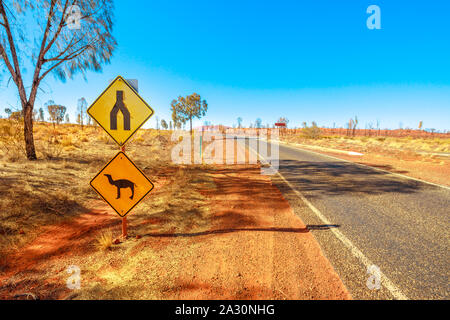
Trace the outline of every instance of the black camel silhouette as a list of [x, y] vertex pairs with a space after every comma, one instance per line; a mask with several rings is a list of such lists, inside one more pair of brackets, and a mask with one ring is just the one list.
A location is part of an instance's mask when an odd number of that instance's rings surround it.
[[134, 195], [134, 190], [135, 184], [131, 181], [124, 179], [117, 180], [113, 180], [111, 175], [107, 174], [103, 174], [108, 178], [108, 182], [112, 185], [116, 187], [117, 187], [117, 195], [116, 199], [119, 199], [121, 196], [120, 190], [123, 188], [130, 188], [132, 192], [130, 199], [133, 199]]

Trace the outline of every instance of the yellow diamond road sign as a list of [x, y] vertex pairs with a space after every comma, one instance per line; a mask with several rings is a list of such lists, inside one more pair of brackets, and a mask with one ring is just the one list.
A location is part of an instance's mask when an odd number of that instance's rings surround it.
[[92, 187], [122, 218], [139, 203], [154, 187], [152, 183], [123, 152], [119, 152], [92, 180], [90, 183]]
[[150, 106], [144, 101], [129, 83], [120, 76], [118, 76], [97, 99], [88, 109], [87, 112], [120, 146], [124, 145], [129, 139], [150, 117], [154, 112]]

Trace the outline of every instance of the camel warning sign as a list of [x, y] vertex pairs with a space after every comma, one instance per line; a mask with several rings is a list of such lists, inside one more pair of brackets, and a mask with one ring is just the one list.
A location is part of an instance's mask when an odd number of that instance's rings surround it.
[[90, 184], [95, 191], [122, 217], [126, 216], [154, 187], [152, 183], [123, 152], [119, 152], [91, 181]]
[[150, 106], [143, 100], [132, 86], [124, 79], [119, 75], [93, 103], [86, 112], [122, 147], [140, 127], [152, 116], [154, 112]]

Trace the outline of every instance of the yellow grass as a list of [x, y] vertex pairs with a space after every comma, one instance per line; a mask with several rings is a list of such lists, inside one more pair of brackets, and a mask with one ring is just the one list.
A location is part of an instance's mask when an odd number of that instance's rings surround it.
[[[216, 188], [214, 182], [203, 166], [181, 166], [170, 163], [171, 151], [170, 131], [140, 130], [134, 138], [127, 144], [126, 153], [155, 184], [155, 188], [147, 198], [138, 205], [128, 217], [130, 239], [118, 245], [114, 245], [113, 240], [120, 235], [120, 227], [106, 226], [93, 235], [89, 247], [97, 249], [87, 255], [71, 257], [70, 264], [81, 266], [83, 281], [77, 299], [159, 299], [176, 287], [176, 275], [183, 272], [183, 260], [192, 253], [196, 245], [191, 238], [180, 237], [173, 240], [170, 246], [164, 249], [164, 254], [171, 257], [162, 260], [159, 252], [146, 244], [151, 238], [151, 234], [199, 232], [210, 229], [212, 213], [205, 198], [199, 190]], [[119, 151], [118, 147], [101, 128], [86, 127], [82, 130], [78, 125], [58, 125], [54, 130], [52, 125], [44, 123], [35, 123], [36, 146], [39, 159], [31, 162], [26, 160], [23, 153], [18, 152], [13, 163], [7, 150], [0, 147], [0, 273], [6, 256], [12, 251], [20, 248], [38, 236], [44, 226], [72, 220], [81, 214], [90, 212], [103, 203], [89, 185], [91, 178]], [[39, 278], [56, 277], [51, 269], [39, 271]], [[62, 259], [55, 268], [65, 269], [67, 261]], [[68, 274], [62, 272], [57, 275], [65, 283]], [[167, 270], [165, 275], [158, 274], [155, 270]], [[0, 120], [0, 125], [8, 125], [4, 120]], [[143, 236], [139, 241], [136, 235]]]
[[102, 232], [97, 239], [96, 247], [100, 250], [103, 251], [109, 250], [112, 247], [113, 243], [113, 235], [111, 230], [107, 230], [109, 231]]
[[409, 154], [420, 155], [438, 153], [450, 153], [450, 138], [424, 138], [402, 137], [401, 138], [395, 137], [358, 136], [354, 137], [342, 136], [322, 136], [317, 139], [306, 139], [300, 135], [288, 135], [280, 138], [283, 140], [290, 142], [320, 146], [329, 148], [360, 151], [365, 152], [381, 153], [390, 154], [394, 153], [399, 154]]
[[[0, 130], [2, 134], [0, 142], [0, 263], [6, 253], [25, 244], [35, 237], [41, 226], [59, 222], [91, 210], [91, 202], [98, 199], [98, 195], [89, 187], [89, 181], [119, 150], [110, 137], [99, 128], [85, 126], [83, 130], [77, 125], [63, 124], [55, 127], [48, 123], [35, 123], [34, 128], [36, 149], [38, 157], [38, 161], [28, 161], [25, 156], [20, 123], [0, 118]], [[133, 141], [127, 146], [127, 153], [136, 155], [132, 159], [138, 163], [145, 160], [145, 167], [152, 168], [146, 171], [152, 173], [160, 167], [169, 163], [170, 153], [149, 147], [161, 143], [157, 135], [168, 135], [168, 132], [154, 132], [142, 130], [138, 133], [144, 140], [140, 143]], [[168, 143], [170, 138], [164, 138]]]

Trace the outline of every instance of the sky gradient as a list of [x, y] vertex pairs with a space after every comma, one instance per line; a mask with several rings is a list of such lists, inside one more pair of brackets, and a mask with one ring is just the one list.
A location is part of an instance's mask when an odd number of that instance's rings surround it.
[[[289, 118], [289, 127], [300, 127], [302, 122], [316, 121], [321, 126], [344, 127], [350, 117], [358, 116], [360, 129], [379, 120], [381, 128], [416, 128], [422, 119], [425, 128], [450, 130], [450, 27], [448, 20], [450, 1], [443, 0], [427, 1], [334, 0], [280, 1], [220, 1], [134, 1], [116, 0], [114, 35], [119, 43], [110, 65], [104, 66], [102, 73], [89, 72], [87, 82], [79, 75], [63, 84], [51, 76], [46, 79], [35, 106], [39, 108], [51, 99], [68, 107], [71, 120], [75, 120], [77, 98], [85, 97], [90, 105], [107, 86], [109, 80], [119, 76], [139, 79], [139, 92], [155, 111], [159, 119], [170, 120], [170, 101], [180, 95], [196, 92], [209, 102], [209, 110], [206, 117], [193, 123], [199, 126], [204, 120], [232, 126], [240, 115], [245, 126], [259, 118], [271, 125], [281, 116]], [[16, 88], [3, 79], [0, 89], [2, 115], [5, 107], [18, 107]], [[366, 27], [367, 7], [376, 3], [381, 9], [381, 30], [370, 30]], [[154, 115], [145, 127], [155, 127]]]

